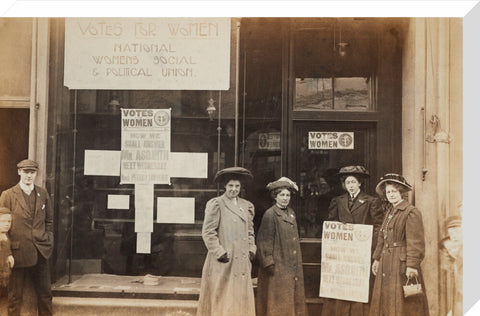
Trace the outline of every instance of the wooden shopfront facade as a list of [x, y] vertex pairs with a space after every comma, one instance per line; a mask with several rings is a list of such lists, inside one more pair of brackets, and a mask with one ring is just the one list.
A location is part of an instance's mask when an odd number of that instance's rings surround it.
[[[229, 22], [229, 57], [227, 85], [226, 89], [190, 88], [97, 88], [91, 81], [88, 88], [70, 89], [65, 83], [66, 69], [75, 56], [65, 47], [69, 36], [64, 29], [70, 19], [30, 19], [45, 38], [37, 41], [37, 50], [45, 45], [45, 53], [35, 60], [28, 56], [36, 66], [36, 76], [43, 76], [45, 87], [29, 88], [33, 96], [22, 108], [36, 114], [30, 120], [30, 129], [36, 129], [37, 148], [30, 147], [29, 156], [40, 161], [45, 171], [40, 180], [48, 189], [54, 199], [56, 248], [52, 264], [56, 281], [66, 276], [94, 273], [121, 275], [143, 275], [148, 273], [167, 276], [200, 277], [206, 251], [200, 235], [206, 201], [222, 191], [212, 182], [216, 170], [236, 165], [250, 169], [256, 180], [241, 193], [256, 207], [255, 226], [257, 230], [263, 213], [272, 203], [264, 186], [283, 175], [295, 180], [301, 189], [292, 202], [298, 218], [303, 253], [306, 291], [312, 315], [322, 301], [318, 297], [320, 275], [321, 231], [330, 199], [343, 191], [335, 174], [341, 166], [362, 164], [371, 172], [364, 191], [373, 195], [377, 179], [386, 172], [403, 173], [416, 189], [411, 198], [423, 210], [427, 236], [436, 242], [440, 237], [441, 225], [436, 223], [451, 213], [452, 206], [461, 201], [461, 179], [446, 189], [448, 200], [443, 200], [437, 192], [435, 201], [423, 196], [422, 190], [435, 191], [441, 165], [446, 163], [451, 173], [461, 170], [461, 161], [453, 155], [461, 149], [461, 143], [450, 143], [446, 149], [452, 158], [447, 163], [434, 158], [437, 144], [422, 141], [429, 128], [421, 124], [437, 113], [442, 121], [451, 121], [449, 133], [461, 134], [452, 102], [433, 106], [433, 88], [459, 77], [458, 60], [462, 56], [451, 43], [461, 40], [444, 34], [461, 34], [461, 23], [454, 19], [356, 18], [231, 18]], [[191, 161], [192, 165], [206, 168], [205, 177], [172, 177], [169, 184], [154, 184], [153, 198], [194, 198], [192, 223], [157, 223], [157, 211], [163, 207], [159, 201], [153, 204], [153, 228], [149, 254], [137, 253], [138, 236], [135, 230], [135, 185], [121, 184], [118, 176], [97, 175], [86, 172], [86, 151], [117, 152], [121, 150], [121, 109], [171, 109], [171, 153], [205, 153], [206, 161]], [[449, 308], [439, 303], [448, 287], [447, 276], [438, 267], [427, 273], [432, 313]], [[126, 209], [109, 205], [109, 198], [116, 195], [129, 196]], [[426, 263], [438, 262], [435, 245], [429, 243]], [[453, 66], [446, 72], [435, 72], [446, 58]], [[461, 93], [461, 83], [449, 86], [450, 96]], [[212, 76], [220, 75], [215, 67], [210, 69]], [[429, 45], [432, 37], [441, 44]], [[443, 41], [450, 41], [449, 48], [442, 47]], [[115, 33], [115, 20], [108, 32]], [[110, 25], [108, 19], [96, 25]], [[424, 159], [423, 151], [430, 151], [429, 156]], [[7, 24], [21, 21], [7, 19]], [[438, 52], [447, 48], [447, 55]]]

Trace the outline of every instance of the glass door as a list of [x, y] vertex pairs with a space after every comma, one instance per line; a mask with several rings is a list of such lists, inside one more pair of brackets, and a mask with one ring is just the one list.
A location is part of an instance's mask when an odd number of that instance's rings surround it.
[[[364, 165], [370, 172], [372, 179], [376, 179], [376, 175], [371, 173], [375, 170], [375, 163], [374, 154], [376, 150], [375, 139], [375, 123], [355, 122], [296, 122], [294, 126], [294, 134], [295, 140], [294, 145], [295, 159], [294, 163], [295, 179], [299, 185], [299, 193], [296, 201], [296, 209], [298, 214], [301, 237], [316, 238], [321, 237], [322, 225], [328, 214], [328, 208], [331, 198], [344, 193], [342, 186], [337, 175], [341, 167], [351, 165]], [[373, 193], [375, 180], [366, 182], [365, 192]]]

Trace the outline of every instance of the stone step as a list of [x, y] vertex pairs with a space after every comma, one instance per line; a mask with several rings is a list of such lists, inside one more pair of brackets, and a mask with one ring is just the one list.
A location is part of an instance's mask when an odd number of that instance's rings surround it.
[[74, 297], [53, 297], [53, 310], [55, 316], [68, 316], [72, 315], [95, 316], [124, 316], [139, 315], [146, 316], [153, 315], [176, 316], [195, 316], [198, 302], [191, 300], [166, 300], [144, 299], [134, 299], [130, 298], [126, 299], [118, 298], [96, 298]]

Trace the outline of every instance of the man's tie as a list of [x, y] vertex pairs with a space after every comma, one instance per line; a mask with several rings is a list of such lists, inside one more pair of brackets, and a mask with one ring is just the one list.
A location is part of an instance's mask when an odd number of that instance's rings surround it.
[[348, 207], [350, 211], [353, 206], [354, 202], [354, 197], [350, 195], [348, 201]]

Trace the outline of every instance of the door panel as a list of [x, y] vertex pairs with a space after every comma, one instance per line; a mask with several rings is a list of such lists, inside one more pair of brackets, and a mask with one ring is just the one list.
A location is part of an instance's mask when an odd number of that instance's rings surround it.
[[[299, 221], [301, 237], [309, 237], [316, 238], [321, 237], [321, 229], [328, 212], [328, 208], [331, 198], [344, 193], [343, 189], [337, 175], [339, 168], [350, 165], [364, 165], [370, 172], [372, 179], [376, 179], [376, 175], [371, 173], [376, 170], [374, 156], [376, 147], [375, 140], [376, 123], [354, 122], [309, 122], [294, 122], [294, 178], [299, 185], [299, 192], [294, 203]], [[309, 149], [309, 132], [353, 132], [353, 149]], [[367, 180], [364, 189], [368, 194], [374, 192], [375, 180]]]
[[19, 180], [16, 167], [16, 164], [20, 161], [27, 158], [28, 154], [29, 114], [29, 109], [17, 109], [1, 108], [0, 111], [0, 192], [16, 184]]

